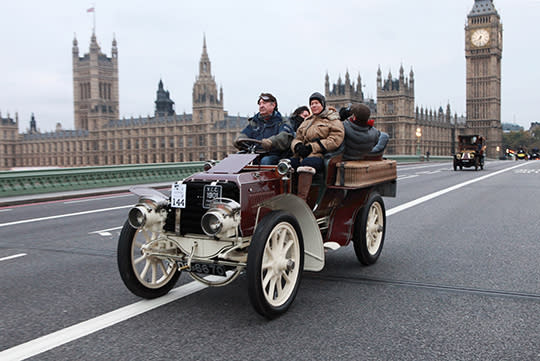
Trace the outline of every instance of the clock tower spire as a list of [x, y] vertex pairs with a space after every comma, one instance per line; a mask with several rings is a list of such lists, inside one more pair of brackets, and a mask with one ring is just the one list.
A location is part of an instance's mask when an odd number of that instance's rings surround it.
[[467, 133], [472, 134], [478, 134], [487, 138], [487, 156], [498, 159], [497, 147], [502, 148], [501, 103], [501, 70], [502, 48], [502, 25], [500, 17], [493, 4], [493, 0], [475, 0], [472, 10], [468, 14], [465, 29], [466, 84], [466, 95]]

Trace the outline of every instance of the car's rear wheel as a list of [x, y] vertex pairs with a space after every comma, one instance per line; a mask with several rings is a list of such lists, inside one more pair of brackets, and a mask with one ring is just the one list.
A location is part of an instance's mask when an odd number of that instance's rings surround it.
[[296, 218], [285, 211], [273, 211], [264, 217], [257, 227], [248, 250], [247, 274], [248, 282], [248, 291], [251, 303], [258, 313], [270, 319], [277, 317], [287, 311], [296, 296], [302, 275], [304, 259], [304, 251], [302, 235]]
[[151, 244], [155, 244], [158, 234], [142, 229], [134, 229], [127, 220], [121, 232], [118, 243], [117, 254], [117, 262], [121, 278], [128, 289], [137, 296], [150, 299], [162, 296], [169, 292], [176, 283], [181, 273], [178, 269], [176, 262], [171, 259], [165, 259], [150, 255], [153, 249]]
[[384, 242], [386, 221], [385, 208], [384, 203], [381, 197], [378, 193], [371, 193], [367, 201], [365, 206], [361, 209], [356, 218], [354, 226], [354, 236], [353, 243], [355, 252], [358, 259], [363, 265], [370, 265], [375, 263], [378, 259], [382, 250]]

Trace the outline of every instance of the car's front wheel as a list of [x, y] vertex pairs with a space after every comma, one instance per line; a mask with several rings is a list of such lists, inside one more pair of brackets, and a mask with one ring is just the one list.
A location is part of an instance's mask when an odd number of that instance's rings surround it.
[[176, 283], [181, 273], [178, 269], [177, 264], [171, 259], [164, 259], [151, 254], [155, 246], [158, 235], [154, 232], [150, 232], [144, 229], [135, 229], [126, 221], [121, 232], [118, 243], [117, 254], [117, 261], [120, 275], [127, 288], [137, 296], [150, 299], [162, 296], [169, 292]]
[[304, 259], [304, 251], [302, 235], [296, 218], [285, 211], [272, 211], [258, 224], [249, 246], [247, 267], [248, 291], [251, 303], [258, 313], [270, 319], [274, 318], [286, 312], [294, 300], [298, 290], [302, 275]]
[[375, 263], [380, 255], [383, 247], [385, 234], [386, 218], [384, 202], [379, 194], [375, 193], [371, 193], [365, 205], [360, 211], [356, 217], [353, 243], [355, 252], [358, 259], [363, 265], [370, 265]]

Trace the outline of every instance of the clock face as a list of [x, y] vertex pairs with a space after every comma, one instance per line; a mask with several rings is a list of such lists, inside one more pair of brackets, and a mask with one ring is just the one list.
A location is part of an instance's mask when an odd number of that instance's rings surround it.
[[489, 32], [484, 29], [480, 29], [473, 32], [471, 37], [471, 41], [476, 47], [484, 46], [488, 43], [489, 39]]

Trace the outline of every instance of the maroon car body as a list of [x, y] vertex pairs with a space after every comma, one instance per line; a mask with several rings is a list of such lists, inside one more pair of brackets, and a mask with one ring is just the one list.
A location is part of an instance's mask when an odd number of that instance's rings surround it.
[[[294, 195], [295, 173], [285, 159], [275, 166], [257, 166], [258, 154], [233, 154], [212, 167], [173, 184], [170, 197], [153, 190], [137, 188], [131, 190], [140, 196], [140, 202], [131, 210], [120, 237], [118, 247], [118, 265], [123, 281], [132, 292], [144, 298], [153, 298], [166, 294], [174, 285], [182, 270], [189, 273], [193, 278], [210, 286], [221, 286], [229, 283], [246, 270], [248, 281], [248, 291], [252, 305], [262, 316], [274, 318], [287, 310], [295, 298], [303, 271], [320, 271], [324, 268], [325, 250], [336, 249], [353, 241], [357, 257], [362, 264], [369, 265], [377, 262], [384, 240], [386, 223], [383, 196], [396, 196], [396, 178], [395, 161], [379, 160], [343, 163], [339, 152], [325, 156], [324, 172], [315, 176], [306, 202]], [[366, 174], [353, 175], [361, 181], [343, 181], [351, 167]], [[385, 168], [384, 177], [372, 176], [373, 169]]]

